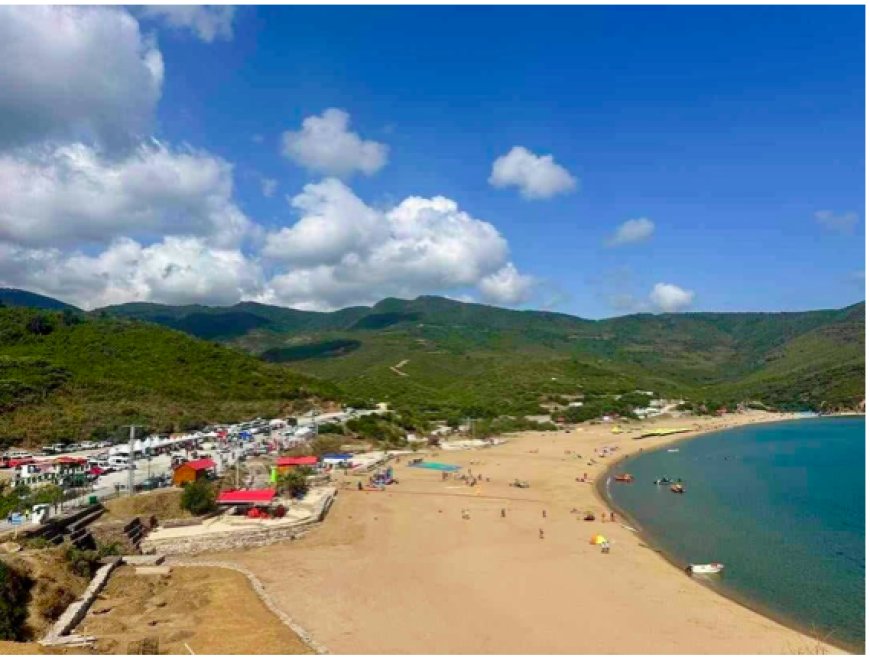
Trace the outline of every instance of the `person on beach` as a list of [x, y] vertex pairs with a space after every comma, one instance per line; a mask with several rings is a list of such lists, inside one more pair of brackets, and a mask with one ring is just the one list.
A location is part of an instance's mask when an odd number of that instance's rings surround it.
[[542, 510], [542, 518], [547, 518], [547, 514], [546, 510]]
[[539, 528], [539, 539], [543, 540], [544, 538], [544, 530], [541, 528]]
[[506, 518], [506, 512], [505, 508], [501, 508], [501, 518]]
[[616, 513], [612, 512], [610, 514], [610, 521], [612, 522], [616, 522], [615, 514]]

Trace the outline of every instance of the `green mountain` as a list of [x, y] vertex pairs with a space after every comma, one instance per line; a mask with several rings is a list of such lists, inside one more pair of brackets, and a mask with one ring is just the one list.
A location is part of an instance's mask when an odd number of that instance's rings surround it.
[[386, 299], [372, 307], [355, 307], [331, 313], [308, 312], [249, 303], [223, 308], [176, 308], [146, 304], [129, 304], [106, 309], [108, 313], [161, 323], [207, 338], [217, 338], [273, 362], [292, 364], [297, 370], [338, 382], [352, 397], [382, 399], [434, 416], [539, 413], [542, 400], [567, 395], [619, 392], [639, 388], [701, 401], [733, 403], [752, 398], [784, 409], [853, 407], [864, 398], [864, 303], [844, 309], [789, 313], [743, 313], [641, 314], [595, 321], [558, 313], [510, 310], [425, 295], [414, 300]]
[[44, 296], [23, 290], [8, 288], [0, 288], [0, 306], [13, 307], [26, 307], [53, 310], [64, 310], [79, 311], [76, 307], [56, 299]]
[[284, 367], [269, 364], [239, 350], [155, 325], [118, 317], [38, 310], [33, 308], [0, 307], [0, 446], [15, 443], [33, 444], [53, 440], [79, 440], [117, 435], [122, 425], [141, 424], [158, 431], [178, 431], [195, 428], [209, 422], [230, 421], [261, 415], [278, 415], [309, 407], [311, 400], [335, 400], [341, 397], [339, 389], [314, 377], [301, 375]]

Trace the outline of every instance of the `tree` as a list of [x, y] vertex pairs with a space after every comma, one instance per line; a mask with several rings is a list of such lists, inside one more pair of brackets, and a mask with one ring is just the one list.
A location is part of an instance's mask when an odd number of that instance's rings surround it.
[[308, 485], [306, 473], [296, 469], [292, 469], [283, 474], [280, 479], [281, 485], [286, 489], [290, 496], [295, 498], [304, 496], [308, 490]]
[[27, 322], [26, 328], [30, 333], [38, 335], [49, 335], [54, 329], [51, 319], [44, 315], [36, 314]]
[[208, 513], [214, 509], [216, 502], [216, 496], [213, 486], [206, 480], [201, 478], [195, 481], [185, 484], [181, 499], [181, 507], [194, 515], [200, 515]]

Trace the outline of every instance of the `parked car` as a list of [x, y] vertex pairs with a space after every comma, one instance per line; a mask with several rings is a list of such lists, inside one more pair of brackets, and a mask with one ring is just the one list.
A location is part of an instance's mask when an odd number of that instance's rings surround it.
[[[116, 470], [129, 470], [130, 466], [127, 458], [119, 456], [112, 456], [108, 461], [109, 466], [110, 466]], [[132, 465], [133, 469], [135, 470], [135, 464]]]
[[137, 486], [137, 490], [151, 490], [155, 489], [160, 488], [166, 485], [166, 478], [159, 476], [153, 476], [144, 480]]

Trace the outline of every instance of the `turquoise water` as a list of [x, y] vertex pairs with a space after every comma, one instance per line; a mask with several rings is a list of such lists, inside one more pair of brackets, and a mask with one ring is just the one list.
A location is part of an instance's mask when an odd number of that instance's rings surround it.
[[441, 463], [433, 462], [423, 462], [414, 464], [410, 467], [449, 472], [454, 472], [459, 470], [462, 466]]
[[[627, 471], [635, 476], [634, 484], [607, 482], [605, 489], [615, 505], [632, 518], [644, 536], [681, 567], [691, 563], [723, 562], [727, 567], [720, 576], [696, 578], [780, 620], [855, 651], [864, 650], [865, 624], [865, 425], [863, 417], [809, 419], [740, 428], [713, 433], [678, 445], [677, 454], [663, 449], [637, 454], [615, 467], [610, 474]], [[662, 475], [684, 480], [686, 494], [675, 495], [665, 486], [654, 486], [653, 481]]]

